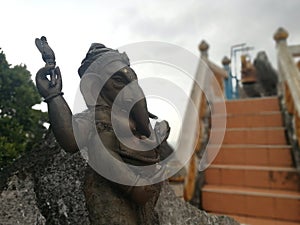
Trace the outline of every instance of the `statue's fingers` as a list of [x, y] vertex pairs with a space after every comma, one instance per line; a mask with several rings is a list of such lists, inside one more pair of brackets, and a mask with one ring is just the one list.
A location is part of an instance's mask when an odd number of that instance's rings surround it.
[[57, 82], [60, 86], [61, 88], [62, 84], [62, 79], [60, 69], [61, 68], [57, 67], [55, 68], [56, 80]]
[[55, 68], [55, 73], [57, 76], [57, 80], [60, 81], [62, 79], [61, 76], [60, 68], [58, 67]]
[[42, 79], [43, 80], [47, 80], [47, 75], [50, 75], [50, 71], [51, 67], [47, 66], [46, 66], [42, 68], [37, 72], [36, 76], [36, 80]]

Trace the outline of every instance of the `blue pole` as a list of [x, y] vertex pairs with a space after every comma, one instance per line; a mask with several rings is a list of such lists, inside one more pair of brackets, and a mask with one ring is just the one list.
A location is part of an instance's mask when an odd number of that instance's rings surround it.
[[224, 69], [225, 69], [228, 75], [228, 79], [227, 77], [224, 81], [225, 87], [225, 95], [228, 100], [233, 99], [234, 99], [235, 96], [234, 95], [233, 87], [232, 82], [232, 77], [231, 70], [229, 65], [224, 65]]

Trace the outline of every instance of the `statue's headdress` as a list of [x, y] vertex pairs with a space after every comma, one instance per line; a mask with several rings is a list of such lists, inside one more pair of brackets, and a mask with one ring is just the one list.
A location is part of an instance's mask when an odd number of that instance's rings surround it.
[[104, 45], [99, 43], [93, 43], [89, 49], [87, 53], [85, 58], [82, 61], [81, 65], [78, 70], [78, 73], [81, 78], [85, 73], [96, 73], [100, 75], [106, 70], [107, 70], [107, 66], [109, 66], [109, 71], [110, 73], [114, 73], [123, 68], [130, 65], [129, 59], [126, 53], [119, 53], [119, 51], [108, 48]]
[[126, 67], [130, 66], [129, 58], [125, 53], [121, 53], [117, 50], [115, 50], [108, 48], [102, 44], [97, 43], [93, 43], [89, 49], [78, 70], [78, 73], [81, 78], [80, 89], [86, 102], [87, 106], [95, 106], [99, 100], [98, 96], [103, 86], [110, 77], [118, 71]]

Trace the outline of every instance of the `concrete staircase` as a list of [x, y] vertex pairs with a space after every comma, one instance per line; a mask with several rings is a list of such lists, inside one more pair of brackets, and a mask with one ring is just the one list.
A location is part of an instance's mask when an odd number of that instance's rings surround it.
[[[300, 224], [300, 178], [299, 174], [293, 166], [291, 155], [291, 148], [287, 143], [278, 98], [273, 97], [230, 101], [226, 102], [227, 112], [227, 127], [225, 137], [220, 151], [213, 163], [205, 172], [205, 184], [202, 189], [202, 208], [210, 213], [230, 215], [242, 224], [261, 225], [293, 225]], [[219, 119], [217, 115], [214, 119]]]

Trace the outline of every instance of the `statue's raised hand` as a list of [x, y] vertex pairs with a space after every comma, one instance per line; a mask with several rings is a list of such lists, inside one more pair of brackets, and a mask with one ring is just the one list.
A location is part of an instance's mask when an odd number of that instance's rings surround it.
[[46, 77], [51, 74], [51, 70], [53, 70], [53, 66], [45, 66], [38, 71], [36, 75], [36, 85], [39, 92], [41, 96], [45, 98], [45, 101], [49, 100], [53, 97], [62, 94], [61, 89], [62, 91], [62, 80], [60, 71], [59, 67], [56, 67], [54, 70], [56, 76], [55, 77], [56, 84], [55, 86], [51, 85], [51, 81]]

